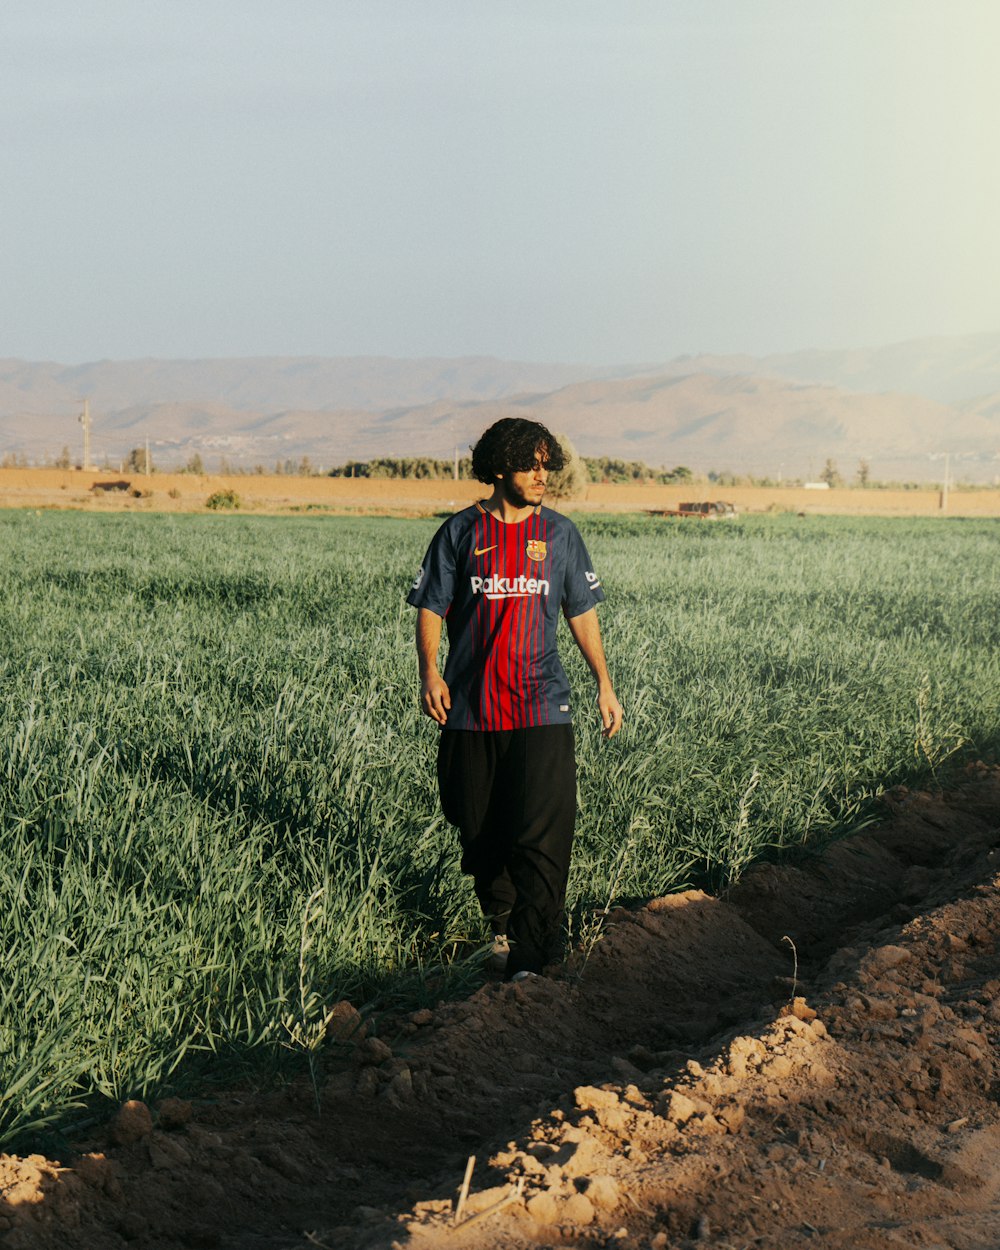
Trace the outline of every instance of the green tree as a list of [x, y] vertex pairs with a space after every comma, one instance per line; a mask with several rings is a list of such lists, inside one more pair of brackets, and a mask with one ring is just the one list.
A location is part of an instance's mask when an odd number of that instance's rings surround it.
[[147, 458], [147, 450], [143, 447], [137, 447], [130, 451], [124, 461], [124, 471], [135, 473], [145, 473], [155, 471], [151, 456]]
[[214, 492], [205, 502], [205, 507], [213, 511], [238, 509], [243, 505], [240, 496], [231, 489]]
[[830, 458], [828, 458], [820, 475], [820, 480], [827, 483], [830, 488], [841, 486], [843, 482], [834, 460]]
[[550, 474], [548, 479], [547, 494], [554, 499], [570, 499], [577, 498], [584, 494], [591, 479], [587, 464], [577, 452], [568, 437], [558, 432], [555, 436], [562, 450], [565, 462], [563, 470]]

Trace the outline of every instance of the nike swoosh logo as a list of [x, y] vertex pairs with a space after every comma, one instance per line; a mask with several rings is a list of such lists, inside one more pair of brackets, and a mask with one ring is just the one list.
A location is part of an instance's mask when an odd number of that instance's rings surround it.
[[473, 551], [475, 556], [479, 556], [495, 549], [499, 545], [497, 544], [492, 545], [492, 546], [480, 549], [481, 548], [477, 548]]

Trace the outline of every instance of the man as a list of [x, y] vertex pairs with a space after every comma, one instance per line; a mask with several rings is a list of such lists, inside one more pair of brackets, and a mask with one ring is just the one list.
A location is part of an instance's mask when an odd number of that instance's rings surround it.
[[[477, 896], [494, 935], [494, 954], [510, 980], [536, 975], [557, 955], [576, 811], [576, 774], [569, 685], [557, 654], [556, 637], [560, 608], [597, 684], [597, 701], [605, 738], [614, 737], [622, 723], [622, 710], [608, 674], [595, 606], [604, 596], [579, 533], [570, 520], [540, 505], [549, 473], [565, 466], [561, 447], [545, 426], [526, 419], [503, 419], [487, 429], [472, 451], [475, 478], [493, 488], [490, 497], [449, 518], [436, 533], [407, 601], [418, 609], [416, 633], [423, 709], [442, 728], [438, 756], [438, 780], [444, 815], [460, 829], [463, 870], [473, 876]], [[449, 654], [443, 677], [437, 668], [442, 620], [448, 622]]]

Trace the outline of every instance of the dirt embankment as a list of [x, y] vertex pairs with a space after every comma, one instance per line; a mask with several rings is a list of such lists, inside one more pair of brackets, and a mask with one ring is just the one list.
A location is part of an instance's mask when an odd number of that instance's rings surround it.
[[[0, 468], [0, 508], [70, 509], [103, 512], [200, 512], [214, 493], [231, 491], [240, 497], [242, 510], [270, 514], [311, 512], [416, 515], [459, 510], [488, 492], [480, 483], [466, 481], [341, 478], [264, 474], [220, 475], [154, 473], [150, 475], [76, 470]], [[907, 516], [1000, 516], [1000, 490], [951, 491], [944, 507], [938, 489], [904, 490], [851, 489], [815, 490], [787, 487], [723, 487], [707, 484], [672, 486], [595, 483], [567, 506], [567, 510], [612, 513], [677, 508], [682, 501], [729, 500], [742, 512], [789, 512], [809, 514]]]
[[[600, 941], [559, 976], [517, 985], [487, 983], [466, 1002], [443, 1004], [396, 1021], [380, 1018], [331, 1047], [319, 1116], [307, 1081], [268, 1095], [236, 1094], [210, 1102], [130, 1108], [60, 1165], [40, 1157], [0, 1159], [0, 1218], [6, 1246], [19, 1248], [228, 1247], [452, 1247], [463, 1250], [563, 1245], [661, 1250], [692, 1246], [881, 1250], [912, 1245], [970, 1250], [1000, 1245], [1000, 1116], [996, 1046], [1000, 1028], [1000, 770], [977, 766], [953, 793], [894, 792], [883, 825], [792, 867], [759, 866], [722, 900], [694, 892], [611, 914]], [[470, 1156], [475, 1156], [467, 1199], [458, 1197]], [[344, 1008], [334, 1031], [348, 1032], [353, 1016]]]

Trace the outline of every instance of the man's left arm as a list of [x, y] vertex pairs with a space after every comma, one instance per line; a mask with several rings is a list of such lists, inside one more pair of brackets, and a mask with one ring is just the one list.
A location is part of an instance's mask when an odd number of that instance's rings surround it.
[[566, 619], [575, 642], [588, 665], [597, 683], [598, 690], [597, 701], [603, 727], [602, 736], [610, 739], [621, 729], [623, 712], [613, 688], [608, 670], [595, 607], [581, 614]]

